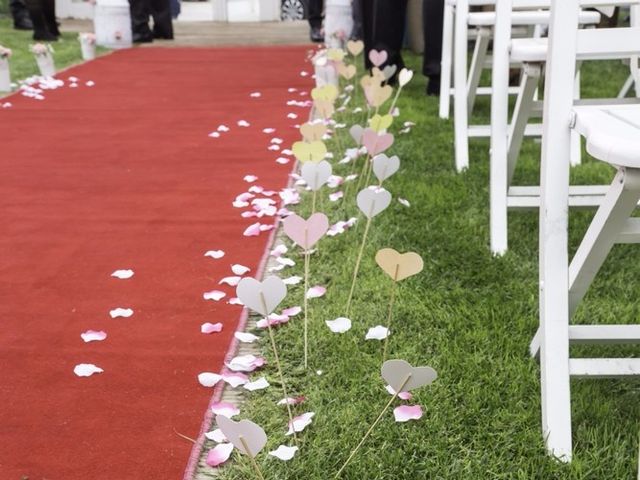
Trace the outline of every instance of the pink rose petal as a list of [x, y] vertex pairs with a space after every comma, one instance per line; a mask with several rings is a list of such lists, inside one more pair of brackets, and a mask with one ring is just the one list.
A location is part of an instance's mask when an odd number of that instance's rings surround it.
[[235, 275], [244, 275], [250, 271], [251, 269], [243, 265], [239, 264], [235, 264], [230, 267]]
[[203, 255], [209, 257], [216, 259], [219, 259], [223, 257], [225, 254], [225, 252], [221, 250], [209, 250]]
[[198, 375], [198, 380], [201, 385], [209, 388], [214, 386], [222, 379], [221, 375], [210, 372], [204, 372], [199, 374]]
[[258, 177], [254, 175], [245, 175], [243, 178], [244, 181], [250, 183], [252, 183], [258, 180]]
[[[412, 394], [409, 392], [400, 392], [402, 393], [398, 394], [398, 398], [399, 398], [403, 400], [409, 400], [412, 398]], [[395, 390], [389, 385], [388, 384], [385, 388], [387, 392], [391, 395], [395, 395]]]
[[219, 322], [214, 324], [207, 322], [208, 323], [203, 323], [201, 326], [201, 333], [206, 334], [216, 333], [221, 332], [223, 328], [223, 324]]
[[104, 371], [103, 369], [93, 364], [79, 364], [74, 367], [74, 372], [77, 376], [82, 377], [88, 377], [94, 374], [99, 373], [103, 373]]
[[222, 443], [227, 442], [227, 438], [225, 436], [219, 428], [217, 428], [210, 432], [207, 432], [204, 434], [206, 438], [217, 443]]
[[211, 404], [211, 408], [212, 412], [216, 415], [222, 415], [231, 418], [239, 414], [240, 410], [234, 405], [230, 403], [226, 402], [215, 402]]
[[202, 297], [206, 300], [220, 301], [218, 300], [220, 300], [226, 296], [226, 293], [218, 290], [211, 290], [213, 291], [205, 292]]
[[303, 431], [306, 427], [312, 423], [312, 419], [316, 413], [313, 412], [308, 412], [293, 418], [293, 422], [289, 422], [288, 429], [286, 435], [291, 435], [295, 432], [298, 433]]
[[258, 340], [259, 340], [259, 337], [250, 333], [244, 332], [234, 332], [234, 337], [243, 343], [253, 343]]
[[284, 445], [280, 445], [277, 449], [268, 453], [269, 455], [277, 458], [284, 461], [288, 461], [292, 459], [295, 455], [298, 450], [297, 446], [292, 447]]
[[294, 406], [302, 403], [306, 401], [306, 397], [302, 396], [297, 396], [299, 397], [288, 397], [281, 400], [276, 403], [279, 405], [287, 405]]
[[414, 406], [403, 405], [395, 408], [393, 412], [394, 416], [396, 422], [406, 422], [410, 420], [419, 420], [423, 415], [422, 407], [418, 405]]
[[290, 317], [295, 316], [302, 312], [302, 308], [299, 306], [294, 306], [283, 310], [281, 314]]
[[86, 330], [88, 331], [86, 331], [80, 335], [83, 341], [87, 343], [94, 341], [101, 341], [106, 340], [107, 336], [106, 332], [102, 331]]
[[228, 384], [233, 388], [237, 388], [238, 386], [243, 385], [249, 382], [249, 378], [245, 374], [238, 372], [228, 373], [222, 375], [221, 377], [224, 382]]
[[233, 287], [237, 286], [241, 279], [241, 277], [239, 276], [229, 276], [222, 278], [219, 282], [219, 284], [226, 284]]
[[219, 444], [208, 452], [206, 460], [206, 464], [211, 467], [217, 467], [222, 464], [226, 462], [230, 457], [234, 447], [232, 443], [222, 443]]
[[255, 223], [247, 227], [243, 233], [244, 236], [258, 236], [260, 233], [260, 223]]
[[311, 287], [307, 292], [306, 297], [308, 299], [319, 298], [325, 295], [326, 291], [326, 288], [318, 285], [318, 286]]

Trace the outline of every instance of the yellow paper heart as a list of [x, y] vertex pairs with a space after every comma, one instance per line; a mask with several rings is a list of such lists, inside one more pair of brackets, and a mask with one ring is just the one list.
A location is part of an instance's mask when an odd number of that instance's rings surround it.
[[344, 58], [346, 54], [343, 50], [339, 49], [332, 48], [327, 51], [327, 58], [332, 61], [339, 62], [341, 62]]
[[413, 252], [409, 252], [402, 254], [391, 248], [386, 248], [378, 251], [375, 258], [376, 262], [384, 272], [388, 274], [394, 281], [399, 281], [417, 274], [421, 272], [424, 266], [423, 261], [419, 254]]
[[349, 80], [355, 76], [357, 70], [355, 65], [348, 65], [340, 64], [337, 69], [339, 74], [347, 80]]
[[328, 128], [324, 125], [319, 123], [311, 124], [313, 123], [305, 123], [300, 127], [300, 131], [305, 141], [310, 142], [321, 140]]
[[317, 114], [321, 117], [325, 119], [330, 119], [335, 111], [334, 105], [332, 101], [316, 100], [314, 103], [314, 107]]
[[302, 141], [293, 143], [292, 150], [297, 159], [301, 162], [319, 162], [324, 159], [327, 152], [325, 144], [321, 141], [306, 142]]
[[384, 115], [375, 114], [370, 120], [370, 126], [374, 131], [379, 132], [386, 130], [393, 123], [393, 118], [390, 114]]
[[328, 84], [321, 87], [317, 87], [312, 90], [311, 95], [314, 100], [318, 100], [325, 101], [334, 102], [338, 95], [338, 91], [337, 87], [331, 84]]
[[373, 67], [371, 74], [372, 78], [379, 84], [381, 84], [386, 81], [386, 78], [382, 70], [381, 70], [377, 67]]
[[364, 89], [368, 101], [371, 106], [377, 108], [384, 104], [391, 96], [393, 92], [393, 88], [388, 85], [382, 86], [376, 85], [372, 85]]
[[349, 40], [347, 43], [347, 49], [351, 55], [356, 56], [357, 56], [363, 51], [364, 47], [364, 42], [361, 40], [353, 41], [355, 40]]

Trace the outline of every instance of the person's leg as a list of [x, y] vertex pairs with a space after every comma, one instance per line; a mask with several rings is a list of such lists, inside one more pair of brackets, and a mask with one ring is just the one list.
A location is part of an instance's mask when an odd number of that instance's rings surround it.
[[33, 26], [32, 22], [29, 16], [29, 13], [23, 0], [10, 0], [9, 5], [11, 13], [13, 20], [14, 28], [20, 30], [32, 30]]
[[361, 0], [352, 0], [352, 8], [353, 28], [351, 34], [350, 39], [355, 40], [361, 40], [363, 37], [363, 22], [362, 13]]
[[48, 30], [55, 36], [60, 36], [60, 32], [58, 28], [55, 11], [55, 0], [41, 0], [43, 8], [43, 11]]
[[310, 37], [313, 42], [324, 42], [324, 37], [322, 33], [323, 10], [324, 4], [323, 0], [308, 0], [308, 20], [310, 27]]
[[151, 12], [154, 24], [153, 27], [153, 38], [169, 39], [173, 39], [173, 31], [171, 15], [170, 0], [150, 0]]
[[33, 24], [34, 29], [33, 38], [34, 40], [49, 41], [56, 41], [58, 37], [50, 31], [44, 13], [43, 4], [41, 0], [25, 0], [25, 4], [29, 12], [29, 15]]
[[[403, 44], [406, 20], [407, 0], [361, 0], [362, 6], [365, 47], [365, 61], [368, 69], [372, 67], [367, 56], [370, 50], [385, 50], [388, 55], [388, 59], [382, 67], [389, 65], [396, 65], [398, 72], [405, 66], [400, 52]], [[395, 82], [395, 75], [391, 82]]]
[[134, 43], [153, 42], [153, 36], [149, 26], [149, 18], [151, 14], [150, 7], [148, 0], [129, 0], [132, 29], [132, 38]]
[[429, 80], [427, 91], [427, 95], [438, 95], [440, 88], [440, 78], [442, 47], [444, 4], [444, 0], [423, 0], [423, 17], [424, 45], [423, 73]]

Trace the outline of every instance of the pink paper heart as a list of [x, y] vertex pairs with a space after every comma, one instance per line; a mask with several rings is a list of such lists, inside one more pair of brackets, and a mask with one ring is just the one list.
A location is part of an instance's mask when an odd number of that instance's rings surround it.
[[364, 131], [362, 138], [362, 142], [370, 156], [374, 156], [383, 152], [389, 148], [394, 142], [394, 135], [387, 133], [381, 135], [369, 128]]
[[293, 241], [305, 250], [309, 250], [327, 231], [329, 227], [328, 217], [322, 213], [315, 213], [306, 220], [295, 214], [288, 216], [283, 222], [283, 228], [286, 235]]
[[379, 67], [386, 62], [388, 58], [388, 53], [384, 50], [378, 51], [374, 49], [372, 49], [369, 53], [369, 59], [374, 66]]

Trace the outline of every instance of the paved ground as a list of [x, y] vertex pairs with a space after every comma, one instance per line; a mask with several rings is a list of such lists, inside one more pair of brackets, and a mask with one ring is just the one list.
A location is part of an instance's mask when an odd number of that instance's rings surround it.
[[[287, 22], [239, 23], [205, 22], [179, 22], [174, 22], [175, 41], [156, 41], [153, 45], [172, 46], [199, 46], [222, 45], [242, 45], [263, 44], [276, 45], [309, 43], [308, 32], [308, 24], [303, 21]], [[92, 31], [93, 27], [91, 20], [84, 20], [64, 19], [62, 28], [67, 31]]]

